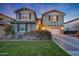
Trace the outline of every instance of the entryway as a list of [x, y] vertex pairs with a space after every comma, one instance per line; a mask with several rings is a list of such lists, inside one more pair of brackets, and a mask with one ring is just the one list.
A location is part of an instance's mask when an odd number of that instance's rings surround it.
[[60, 30], [58, 29], [52, 29], [51, 32], [53, 34], [60, 34]]

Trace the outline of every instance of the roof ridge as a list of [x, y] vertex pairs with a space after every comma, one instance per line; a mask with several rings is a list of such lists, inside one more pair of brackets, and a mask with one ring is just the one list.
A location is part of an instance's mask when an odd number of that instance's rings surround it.
[[75, 18], [75, 19], [68, 21], [63, 24], [65, 24], [78, 20], [79, 20], [79, 18]]

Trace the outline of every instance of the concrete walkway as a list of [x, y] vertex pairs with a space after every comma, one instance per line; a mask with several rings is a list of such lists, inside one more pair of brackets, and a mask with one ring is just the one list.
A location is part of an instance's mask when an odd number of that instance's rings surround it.
[[75, 56], [79, 56], [79, 38], [72, 37], [65, 35], [57, 34], [53, 34], [55, 35], [52, 35], [54, 39], [52, 40], [54, 41], [67, 52], [72, 55]]

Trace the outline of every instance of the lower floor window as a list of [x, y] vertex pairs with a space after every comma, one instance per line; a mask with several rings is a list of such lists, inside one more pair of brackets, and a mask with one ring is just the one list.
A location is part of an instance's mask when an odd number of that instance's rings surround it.
[[20, 31], [25, 31], [25, 24], [20, 24]]
[[36, 30], [36, 24], [15, 24], [15, 28], [14, 26], [15, 32], [24, 32], [27, 31], [25, 32], [32, 31]]

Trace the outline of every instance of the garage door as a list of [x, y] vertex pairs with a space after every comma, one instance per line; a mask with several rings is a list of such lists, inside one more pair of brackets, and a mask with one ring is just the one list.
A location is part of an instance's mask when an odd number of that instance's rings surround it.
[[51, 32], [53, 34], [60, 34], [60, 30], [58, 29], [52, 29]]

